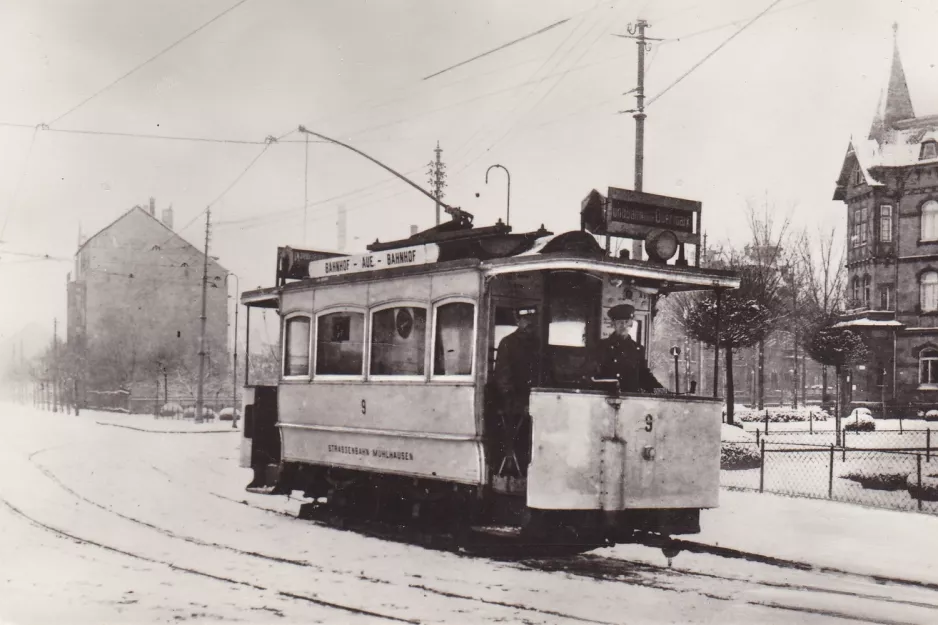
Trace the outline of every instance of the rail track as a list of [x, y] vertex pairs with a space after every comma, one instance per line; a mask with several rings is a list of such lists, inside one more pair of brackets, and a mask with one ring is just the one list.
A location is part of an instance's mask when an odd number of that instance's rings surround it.
[[[853, 611], [804, 606], [798, 597], [808, 594], [858, 602], [873, 602], [928, 611], [938, 621], [938, 595], [933, 598], [896, 598], [889, 591], [901, 588], [930, 592], [938, 591], [938, 584], [852, 572], [685, 540], [649, 541], [653, 546], [667, 546], [690, 553], [741, 561], [760, 568], [756, 577], [710, 572], [623, 559], [594, 553], [574, 555], [555, 545], [544, 548], [512, 544], [511, 537], [497, 536], [488, 541], [480, 540], [472, 550], [445, 529], [396, 523], [384, 520], [337, 516], [326, 507], [311, 505], [304, 500], [295, 500], [303, 513], [299, 515], [199, 488], [204, 494], [269, 514], [293, 518], [298, 516], [318, 525], [377, 538], [451, 552], [467, 558], [489, 558], [517, 568], [593, 579], [607, 583], [632, 585], [678, 592], [693, 592], [716, 600], [735, 601], [752, 589], [770, 589], [789, 596], [786, 600], [745, 599], [746, 604], [779, 610], [802, 612], [860, 622], [897, 625], [906, 621], [866, 615]], [[283, 557], [190, 536], [121, 512], [79, 493], [37, 460], [37, 456], [51, 449], [43, 449], [29, 455], [30, 462], [68, 496], [127, 521], [159, 533], [171, 539], [281, 565], [308, 569], [376, 584], [389, 584], [389, 580], [364, 575], [301, 559]], [[299, 593], [147, 556], [83, 537], [65, 528], [57, 527], [30, 516], [1, 497], [7, 508], [35, 525], [60, 536], [195, 575], [225, 583], [269, 591], [292, 600], [315, 604], [329, 609], [397, 622], [417, 623], [421, 620], [375, 611], [313, 595]], [[425, 593], [519, 611], [546, 618], [588, 623], [610, 623], [519, 602], [503, 601], [457, 592], [423, 581], [408, 584], [408, 588]], [[189, 480], [180, 479], [155, 466], [148, 467], [179, 487], [196, 488]], [[846, 581], [878, 589], [882, 592], [854, 591], [836, 587]], [[806, 581], [776, 580], [778, 570], [812, 577]], [[482, 537], [494, 537], [481, 531]]]

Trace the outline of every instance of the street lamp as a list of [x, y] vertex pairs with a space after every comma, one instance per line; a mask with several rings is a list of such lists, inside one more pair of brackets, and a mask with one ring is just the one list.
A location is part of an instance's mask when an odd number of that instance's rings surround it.
[[506, 172], [507, 178], [507, 195], [506, 218], [506, 225], [510, 225], [510, 174], [507, 168], [499, 164], [496, 164], [489, 167], [486, 172], [486, 176], [485, 180], [488, 185], [488, 175], [490, 170], [494, 168], [500, 168]]
[[228, 272], [225, 277], [226, 292], [228, 278], [234, 276], [236, 284], [236, 294], [234, 300], [234, 307], [235, 311], [234, 318], [234, 335], [233, 366], [232, 373], [233, 377], [232, 402], [232, 429], [237, 429], [237, 381], [238, 359], [238, 299], [240, 291], [239, 280], [238, 276], [232, 272]]

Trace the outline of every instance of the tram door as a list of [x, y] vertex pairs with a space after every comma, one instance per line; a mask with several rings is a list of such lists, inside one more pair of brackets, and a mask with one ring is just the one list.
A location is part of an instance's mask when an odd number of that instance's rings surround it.
[[[517, 313], [521, 310], [537, 310], [540, 325], [534, 329], [538, 337], [542, 335], [543, 279], [540, 273], [514, 274], [496, 277], [490, 284], [490, 311], [488, 340], [488, 381], [485, 391], [485, 442], [495, 489], [503, 492], [524, 493], [523, 483], [530, 454], [530, 424], [525, 403], [518, 396], [510, 397], [496, 386], [495, 379], [496, 362], [505, 354], [499, 354], [499, 347], [504, 339], [518, 330]], [[541, 371], [535, 370], [534, 385], [539, 383]], [[543, 340], [537, 340], [538, 351], [543, 350]], [[534, 354], [534, 362], [541, 362], [540, 354]]]

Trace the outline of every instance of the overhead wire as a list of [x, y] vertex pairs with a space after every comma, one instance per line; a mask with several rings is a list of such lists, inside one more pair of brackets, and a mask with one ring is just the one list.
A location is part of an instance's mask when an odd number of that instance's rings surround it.
[[549, 31], [569, 21], [571, 18], [565, 18], [541, 29], [477, 55], [469, 59], [456, 64], [422, 78], [425, 81], [462, 66], [505, 49], [516, 44]]
[[184, 36], [144, 61], [103, 87], [48, 123], [51, 126], [80, 108], [106, 91], [188, 39], [192, 37], [216, 21], [247, 2], [249, 0], [240, 0]]
[[645, 107], [647, 108], [664, 95], [720, 50], [728, 44], [735, 38], [775, 6], [779, 4], [782, 0], [773, 0], [767, 7], [721, 43], [709, 53], [664, 89], [646, 102]]

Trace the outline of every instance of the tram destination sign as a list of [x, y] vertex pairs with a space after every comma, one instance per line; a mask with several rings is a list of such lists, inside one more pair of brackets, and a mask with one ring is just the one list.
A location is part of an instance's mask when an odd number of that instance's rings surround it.
[[343, 275], [392, 268], [427, 264], [436, 262], [439, 257], [439, 247], [435, 244], [420, 245], [377, 252], [317, 260], [310, 262], [308, 268], [308, 275], [315, 278], [338, 275]]
[[608, 191], [608, 196], [604, 197], [594, 190], [583, 202], [581, 214], [585, 228], [595, 234], [619, 236], [643, 240], [653, 230], [668, 230], [674, 232], [680, 242], [699, 244], [699, 228], [701, 208], [701, 202], [610, 187]]

